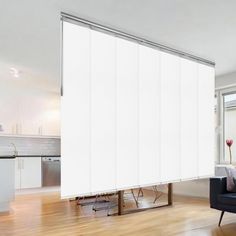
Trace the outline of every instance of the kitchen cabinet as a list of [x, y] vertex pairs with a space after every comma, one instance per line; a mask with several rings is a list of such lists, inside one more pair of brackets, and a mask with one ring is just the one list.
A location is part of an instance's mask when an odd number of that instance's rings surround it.
[[21, 187], [21, 158], [16, 158], [15, 161], [15, 189], [20, 189]]
[[2, 108], [0, 111], [0, 122], [2, 125], [4, 130], [0, 133], [5, 134], [16, 134], [17, 132], [17, 119], [19, 112], [17, 102], [16, 104], [17, 98], [13, 95], [11, 96], [7, 93], [1, 89], [1, 93], [0, 106]]
[[19, 122], [18, 134], [29, 135], [41, 135], [41, 131], [43, 115], [43, 102], [40, 96], [34, 97], [32, 101], [29, 96], [22, 96], [19, 105], [19, 113], [18, 124]]
[[34, 188], [38, 188], [42, 186], [41, 181], [41, 157], [28, 157], [22, 158], [24, 157], [18, 157], [20, 158], [16, 158], [15, 165], [15, 188], [17, 189]]
[[0, 112], [0, 124], [2, 124], [4, 131], [0, 134], [7, 135], [14, 135], [41, 136], [60, 136], [60, 96], [57, 94], [44, 92], [44, 93], [31, 91], [23, 94], [18, 95], [10, 92], [5, 91], [0, 89], [2, 98], [0, 101], [0, 107], [4, 108]]
[[43, 109], [42, 114], [43, 112], [42, 123], [41, 134], [45, 136], [60, 136], [60, 96], [57, 94], [53, 94], [55, 95], [48, 95], [44, 97], [44, 102]]
[[10, 210], [10, 202], [14, 200], [14, 165], [15, 159], [10, 157], [4, 157], [0, 158], [0, 212], [6, 212]]
[[41, 135], [46, 136], [60, 136], [60, 122], [59, 118], [46, 118], [48, 119], [44, 119], [42, 124], [41, 131]]
[[60, 136], [60, 116], [59, 112], [60, 108], [60, 99], [59, 95], [55, 94], [49, 94], [38, 94], [31, 100], [29, 96], [22, 97], [19, 110], [20, 116], [20, 134], [25, 135], [33, 135], [54, 136]]

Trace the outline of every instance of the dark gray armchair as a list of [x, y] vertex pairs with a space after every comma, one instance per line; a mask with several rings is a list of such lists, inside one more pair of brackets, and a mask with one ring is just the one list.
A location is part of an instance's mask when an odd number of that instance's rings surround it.
[[210, 179], [210, 207], [221, 211], [221, 215], [218, 225], [219, 227], [220, 225], [225, 211], [226, 212], [236, 213], [236, 193], [232, 193], [227, 191], [227, 177], [213, 177], [211, 178]]

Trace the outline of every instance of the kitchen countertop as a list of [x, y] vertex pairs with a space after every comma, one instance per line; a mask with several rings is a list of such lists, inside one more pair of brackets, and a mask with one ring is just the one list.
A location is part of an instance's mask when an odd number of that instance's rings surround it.
[[17, 156], [7, 155], [3, 155], [5, 156], [0, 156], [0, 159], [15, 159], [16, 157]]
[[13, 159], [19, 157], [61, 157], [61, 155], [0, 155], [0, 159]]

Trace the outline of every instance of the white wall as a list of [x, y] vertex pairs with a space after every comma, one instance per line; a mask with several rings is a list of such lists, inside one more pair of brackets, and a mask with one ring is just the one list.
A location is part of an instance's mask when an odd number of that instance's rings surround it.
[[12, 137], [0, 136], [0, 155], [13, 155], [14, 148], [11, 143], [14, 143], [16, 147], [17, 151], [19, 155], [36, 155], [34, 154], [43, 155], [60, 155], [60, 138], [48, 138], [42, 137], [44, 138], [37, 137], [31, 138], [33, 137]]
[[184, 182], [174, 183], [173, 188], [173, 190], [175, 194], [188, 196], [201, 197], [207, 198], [209, 195], [209, 179], [198, 179], [200, 180], [186, 181]]
[[236, 85], [236, 71], [234, 72], [220, 76], [216, 77], [215, 84], [216, 88], [222, 88], [227, 87], [232, 85]]

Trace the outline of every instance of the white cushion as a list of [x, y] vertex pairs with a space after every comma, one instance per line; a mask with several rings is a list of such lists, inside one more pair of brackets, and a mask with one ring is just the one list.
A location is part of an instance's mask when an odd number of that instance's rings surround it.
[[224, 168], [226, 169], [227, 179], [227, 191], [234, 192], [236, 192], [236, 168], [231, 166], [229, 167]]

